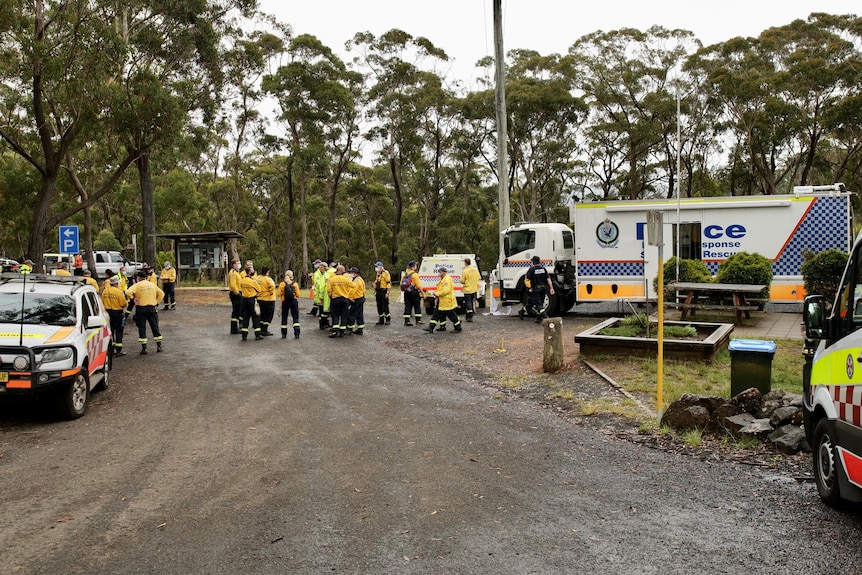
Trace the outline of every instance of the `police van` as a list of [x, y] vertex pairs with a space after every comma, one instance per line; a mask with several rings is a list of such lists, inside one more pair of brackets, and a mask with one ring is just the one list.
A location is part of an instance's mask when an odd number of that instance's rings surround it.
[[839, 290], [834, 301], [818, 294], [806, 297], [803, 310], [803, 322], [805, 337], [803, 379], [804, 421], [807, 438], [813, 449], [813, 469], [815, 481], [821, 500], [837, 508], [843, 501], [862, 502], [862, 233], [856, 239], [845, 269]]
[[[433, 295], [436, 291], [436, 286], [440, 279], [439, 270], [445, 268], [448, 274], [453, 280], [458, 309], [463, 310], [464, 300], [462, 290], [461, 275], [464, 268], [464, 259], [470, 259], [472, 266], [481, 272], [475, 254], [435, 254], [431, 256], [422, 258], [418, 268], [418, 272], [421, 286], [426, 295]], [[485, 308], [485, 279], [479, 280], [475, 308]], [[425, 298], [426, 313], [433, 313], [434, 298]]]

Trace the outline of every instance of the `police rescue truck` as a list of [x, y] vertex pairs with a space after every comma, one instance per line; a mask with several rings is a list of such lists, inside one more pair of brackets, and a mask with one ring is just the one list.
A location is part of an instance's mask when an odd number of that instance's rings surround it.
[[804, 421], [807, 438], [813, 449], [813, 468], [816, 485], [821, 499], [827, 504], [837, 507], [844, 501], [862, 502], [862, 233], [857, 238], [845, 269], [838, 293], [834, 300], [820, 295], [807, 296], [803, 309], [803, 322], [806, 338], [804, 351], [803, 386]]
[[563, 224], [517, 223], [502, 232], [499, 271], [501, 304], [526, 301], [524, 278], [532, 255], [538, 255], [551, 274], [556, 294], [549, 297], [547, 308], [551, 314], [568, 310], [576, 303], [629, 299], [656, 298], [653, 281], [658, 275], [658, 247], [648, 245], [646, 234], [647, 212], [658, 211], [663, 213], [664, 260], [678, 254], [681, 259], [700, 259], [714, 275], [728, 257], [738, 252], [758, 253], [772, 260], [773, 281], [770, 287], [770, 300], [777, 302], [802, 302], [804, 295], [801, 267], [805, 252], [817, 253], [833, 248], [848, 251], [853, 241], [853, 217], [850, 196], [842, 184], [824, 186], [801, 186], [788, 195], [693, 198], [674, 200], [634, 200], [576, 203], [570, 209], [571, 228]]

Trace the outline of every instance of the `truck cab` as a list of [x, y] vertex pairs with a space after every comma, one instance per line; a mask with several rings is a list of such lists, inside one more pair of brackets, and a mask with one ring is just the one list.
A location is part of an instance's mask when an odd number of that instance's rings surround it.
[[862, 502], [862, 233], [856, 239], [842, 278], [839, 291], [833, 301], [821, 295], [806, 296], [803, 311], [803, 323], [805, 335], [803, 378], [804, 420], [806, 435], [813, 450], [813, 468], [816, 485], [821, 499], [830, 506], [839, 507], [845, 501]]
[[531, 258], [535, 255], [539, 256], [542, 263], [549, 271], [556, 293], [548, 296], [545, 308], [550, 315], [569, 310], [575, 303], [574, 268], [574, 233], [567, 225], [558, 223], [516, 223], [501, 232], [501, 250], [497, 275], [499, 283], [501, 305], [509, 305], [519, 303], [526, 304], [527, 296], [527, 288], [525, 284], [525, 276], [531, 265]]

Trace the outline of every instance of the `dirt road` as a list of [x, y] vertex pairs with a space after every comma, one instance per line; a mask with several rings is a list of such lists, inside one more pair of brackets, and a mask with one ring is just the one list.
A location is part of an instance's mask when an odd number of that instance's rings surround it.
[[[89, 414], [76, 422], [55, 422], [31, 408], [3, 406], [0, 415], [0, 564], [4, 573], [218, 574], [321, 573], [417, 574], [562, 573], [840, 573], [862, 558], [859, 514], [839, 514], [820, 505], [812, 484], [753, 467], [670, 454], [624, 441], [581, 418], [565, 417], [499, 391], [499, 374], [486, 375], [502, 334], [517, 366], [534, 373], [538, 359], [520, 350], [541, 340], [539, 326], [512, 318], [480, 317], [462, 333], [425, 334], [397, 323], [334, 342], [305, 320], [301, 340], [274, 338], [243, 343], [228, 333], [228, 307], [182, 305], [177, 311], [160, 313], [167, 352], [138, 357], [133, 329], [126, 329], [129, 355], [116, 361], [109, 390], [95, 396]], [[583, 388], [597, 394], [601, 383], [584, 375]]]

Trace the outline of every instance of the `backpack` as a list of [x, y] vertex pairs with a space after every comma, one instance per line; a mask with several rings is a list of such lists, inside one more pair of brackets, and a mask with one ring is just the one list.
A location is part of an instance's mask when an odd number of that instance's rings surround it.
[[404, 275], [401, 281], [400, 287], [402, 292], [412, 292], [415, 288], [412, 279], [412, 275], [416, 272], [409, 272]]
[[284, 292], [284, 301], [292, 301], [296, 299], [296, 294], [292, 284], [287, 284], [286, 282]]

